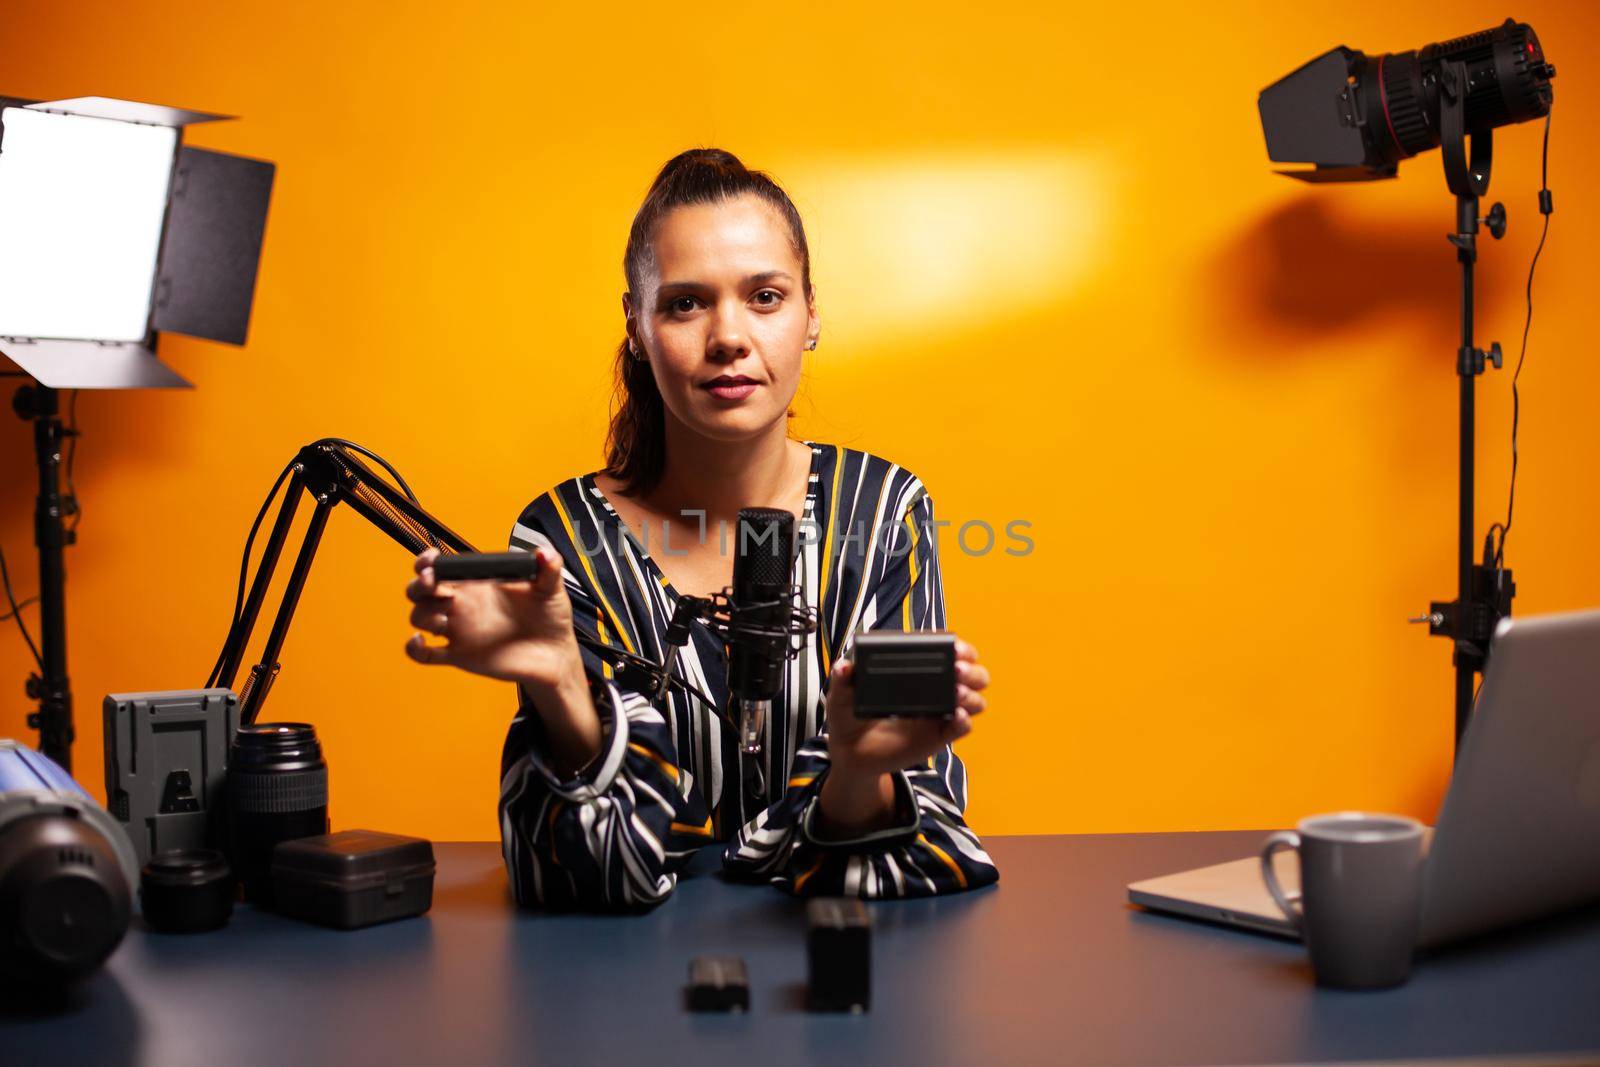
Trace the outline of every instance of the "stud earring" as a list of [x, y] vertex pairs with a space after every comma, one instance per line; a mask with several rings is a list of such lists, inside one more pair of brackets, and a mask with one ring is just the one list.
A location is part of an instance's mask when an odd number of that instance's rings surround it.
[[805, 350], [814, 350], [817, 346], [817, 342], [814, 338], [806, 342], [804, 346]]

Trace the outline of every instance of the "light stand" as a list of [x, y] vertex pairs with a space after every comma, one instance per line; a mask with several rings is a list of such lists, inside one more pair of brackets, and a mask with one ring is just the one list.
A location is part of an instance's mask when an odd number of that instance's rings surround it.
[[[357, 444], [337, 439], [323, 439], [302, 448], [286, 472], [292, 475], [247, 596], [235, 617], [206, 687], [232, 688], [302, 496], [308, 494], [317, 500], [266, 644], [240, 694], [240, 725], [254, 724], [281, 667], [281, 651], [330, 514], [336, 505], [344, 503], [414, 555], [431, 548], [447, 553], [472, 553], [472, 545], [422, 508], [396, 471], [378, 459], [398, 484], [399, 489], [376, 475], [359, 456], [378, 457]], [[575, 627], [578, 642], [614, 668], [641, 671], [653, 690], [661, 667], [644, 658], [607, 644]]]
[[1456, 353], [1459, 390], [1458, 589], [1454, 602], [1431, 602], [1428, 614], [1411, 621], [1428, 623], [1430, 634], [1453, 639], [1455, 734], [1457, 749], [1470, 716], [1475, 690], [1474, 675], [1484, 669], [1497, 623], [1510, 614], [1515, 587], [1511, 571], [1498, 565], [1498, 554], [1486, 551], [1483, 564], [1474, 563], [1475, 439], [1475, 382], [1488, 363], [1502, 367], [1501, 345], [1493, 343], [1487, 351], [1474, 346], [1474, 269], [1477, 252], [1476, 236], [1481, 221], [1496, 240], [1503, 235], [1507, 221], [1503, 205], [1495, 202], [1486, 218], [1478, 218], [1479, 198], [1487, 194], [1492, 160], [1492, 130], [1485, 129], [1472, 136], [1470, 165], [1466, 154], [1465, 103], [1469, 85], [1464, 63], [1445, 63], [1440, 69], [1441, 147], [1447, 183], [1457, 200], [1456, 231], [1447, 238], [1456, 248], [1461, 270], [1460, 345]]
[[25, 687], [28, 698], [39, 702], [38, 710], [28, 713], [27, 726], [40, 732], [40, 751], [70, 773], [74, 728], [66, 652], [64, 548], [75, 540], [64, 519], [76, 507], [72, 498], [61, 495], [62, 440], [72, 432], [61, 423], [57, 390], [43, 386], [21, 386], [13, 396], [13, 407], [20, 418], [33, 422], [35, 451], [39, 480], [34, 529], [39, 555], [40, 656], [42, 673], [31, 671]]

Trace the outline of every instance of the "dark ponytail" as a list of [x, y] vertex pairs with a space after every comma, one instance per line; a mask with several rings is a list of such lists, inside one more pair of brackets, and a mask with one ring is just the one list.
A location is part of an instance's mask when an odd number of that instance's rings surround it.
[[[623, 264], [628, 288], [635, 301], [640, 298], [646, 273], [654, 268], [652, 239], [660, 220], [676, 207], [755, 195], [769, 202], [787, 222], [793, 247], [801, 266], [803, 290], [808, 302], [812, 296], [809, 253], [802, 221], [791, 199], [765, 172], [748, 170], [734, 154], [712, 147], [686, 150], [667, 162], [655, 179], [630, 228]], [[616, 403], [607, 436], [605, 473], [621, 482], [624, 494], [634, 496], [650, 492], [659, 482], [665, 467], [665, 409], [649, 361], [631, 357], [627, 338], [623, 339], [616, 356]], [[638, 307], [637, 316], [647, 312]]]

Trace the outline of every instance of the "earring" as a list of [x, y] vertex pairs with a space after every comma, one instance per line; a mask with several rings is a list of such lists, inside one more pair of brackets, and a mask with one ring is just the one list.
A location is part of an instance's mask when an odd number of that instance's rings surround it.
[[817, 346], [817, 342], [814, 338], [807, 341], [804, 347], [807, 350], [814, 350]]

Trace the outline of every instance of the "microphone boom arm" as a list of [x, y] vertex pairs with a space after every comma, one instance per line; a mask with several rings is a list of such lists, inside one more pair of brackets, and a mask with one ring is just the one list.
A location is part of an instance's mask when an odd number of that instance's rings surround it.
[[230, 628], [215, 685], [231, 689], [303, 494], [308, 492], [317, 503], [295, 559], [295, 563], [260, 661], [253, 667], [240, 695], [240, 725], [253, 724], [281, 667], [278, 658], [331, 510], [343, 502], [413, 554], [432, 548], [451, 553], [473, 552], [473, 545], [420, 507], [415, 498], [378, 477], [345, 442], [324, 439], [301, 448], [292, 466], [293, 472], [242, 610]]
[[[292, 475], [252, 581], [248, 597], [231, 625], [211, 686], [232, 688], [303, 494], [312, 496], [317, 501], [261, 658], [252, 669], [240, 694], [240, 724], [253, 724], [281, 668], [279, 657], [329, 515], [337, 504], [344, 503], [413, 555], [432, 547], [448, 554], [475, 553], [473, 545], [423, 508], [398, 473], [373, 454], [349, 441], [322, 439], [302, 448], [291, 465]], [[609, 646], [577, 629], [576, 639], [615, 669], [642, 670], [658, 693], [671, 683], [656, 678], [661, 668], [646, 658]], [[357, 453], [379, 460], [399, 484], [399, 489], [377, 475]]]

